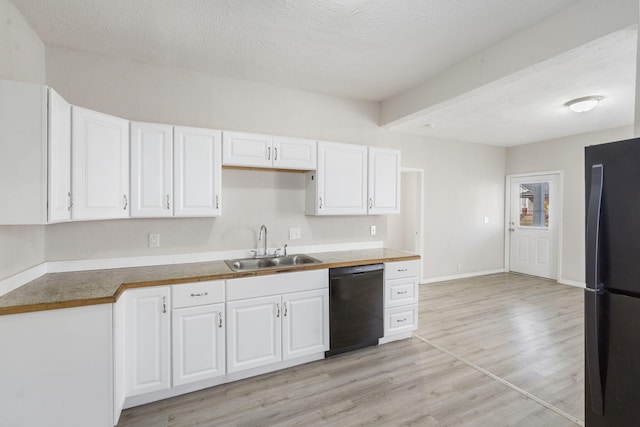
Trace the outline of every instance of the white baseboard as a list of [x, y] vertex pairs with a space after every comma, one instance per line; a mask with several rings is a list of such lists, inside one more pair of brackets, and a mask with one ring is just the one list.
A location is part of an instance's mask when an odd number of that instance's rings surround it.
[[586, 284], [583, 282], [576, 281], [568, 279], [561, 278], [556, 281], [560, 284], [572, 286], [580, 288], [586, 288]]
[[[59, 261], [46, 262], [4, 279], [0, 280], [0, 296], [5, 294], [19, 287], [48, 273], [53, 273], [135, 267], [217, 261], [228, 259], [250, 257], [250, 249], [245, 250], [238, 250], [177, 254], [130, 257]], [[366, 249], [378, 249], [383, 247], [383, 241], [368, 241], [364, 242], [353, 242], [304, 246], [288, 246], [288, 253], [314, 253]]]
[[445, 281], [447, 281], [468, 278], [480, 276], [500, 273], [504, 273], [506, 271], [503, 269], [498, 269], [494, 270], [490, 270], [474, 272], [467, 273], [455, 275], [437, 277], [433, 278], [423, 278], [420, 284], [427, 284]]

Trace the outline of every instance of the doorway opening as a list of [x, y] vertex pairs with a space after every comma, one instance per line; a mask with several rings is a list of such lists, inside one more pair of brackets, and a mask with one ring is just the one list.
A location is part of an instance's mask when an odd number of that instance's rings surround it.
[[557, 280], [561, 272], [562, 193], [562, 171], [555, 171], [513, 175], [506, 176], [505, 231], [505, 270], [508, 271]]
[[389, 215], [387, 218], [387, 238], [385, 242], [386, 247], [412, 252], [421, 256], [420, 271], [420, 281], [422, 282], [423, 274], [424, 248], [424, 169], [408, 168], [401, 168], [401, 203], [399, 215]]

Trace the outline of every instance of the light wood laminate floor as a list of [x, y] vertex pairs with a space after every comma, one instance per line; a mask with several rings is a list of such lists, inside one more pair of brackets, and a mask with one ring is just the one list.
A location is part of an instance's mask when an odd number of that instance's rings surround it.
[[420, 286], [420, 325], [413, 338], [377, 347], [373, 347], [288, 369], [133, 408], [123, 412], [119, 426], [306, 426], [320, 425], [341, 426], [363, 425], [468, 426], [534, 426], [575, 427], [583, 418], [583, 301], [582, 290], [531, 277], [509, 274], [498, 274]]

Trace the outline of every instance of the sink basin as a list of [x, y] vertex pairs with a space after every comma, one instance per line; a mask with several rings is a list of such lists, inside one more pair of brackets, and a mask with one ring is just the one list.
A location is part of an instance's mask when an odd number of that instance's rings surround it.
[[229, 260], [225, 260], [225, 263], [233, 270], [238, 272], [247, 271], [251, 271], [282, 267], [295, 266], [310, 264], [321, 263], [321, 261], [307, 255], [301, 254], [296, 255], [291, 255], [269, 258], [249, 258]]

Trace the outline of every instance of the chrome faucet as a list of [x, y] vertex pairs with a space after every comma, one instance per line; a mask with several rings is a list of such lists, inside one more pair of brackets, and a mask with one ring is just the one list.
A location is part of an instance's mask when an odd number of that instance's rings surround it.
[[260, 228], [258, 239], [259, 241], [263, 240], [263, 229], [264, 231], [264, 249], [263, 256], [267, 256], [268, 254], [267, 232], [267, 227], [263, 224]]

